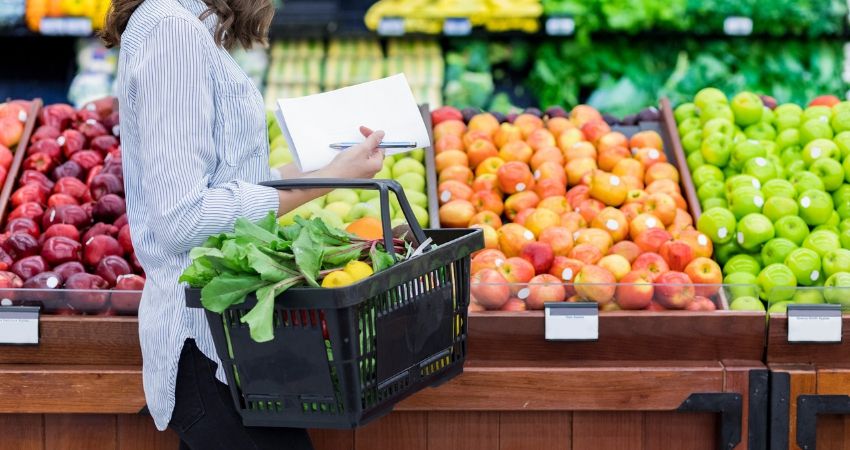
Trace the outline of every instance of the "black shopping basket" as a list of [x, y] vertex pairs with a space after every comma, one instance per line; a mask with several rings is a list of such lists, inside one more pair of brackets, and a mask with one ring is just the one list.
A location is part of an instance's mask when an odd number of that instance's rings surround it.
[[[462, 373], [466, 350], [470, 255], [484, 245], [481, 229], [424, 230], [420, 228], [401, 188], [396, 182], [387, 180], [335, 180], [300, 179], [266, 183], [278, 189], [342, 188], [379, 189], [384, 237], [388, 251], [392, 253], [389, 192], [395, 193], [415, 240], [422, 244], [429, 237], [437, 246], [350, 286], [332, 289], [305, 287], [289, 289], [275, 300], [274, 340], [259, 344], [250, 338], [248, 326], [239, 321], [257, 302], [253, 296], [221, 313], [206, 312], [218, 355], [222, 362], [233, 398], [246, 426], [321, 428], [354, 428], [389, 413], [395, 404], [425, 387], [438, 385]], [[200, 308], [200, 289], [186, 290], [188, 307]]]

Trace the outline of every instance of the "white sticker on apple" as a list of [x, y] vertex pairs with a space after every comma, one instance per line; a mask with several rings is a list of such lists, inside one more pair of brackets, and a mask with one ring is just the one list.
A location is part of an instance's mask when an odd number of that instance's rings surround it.
[[120, 130], [119, 125], [115, 125], [114, 127], [113, 125], [112, 131], [113, 135], [118, 136], [120, 135]]
[[580, 235], [581, 234], [577, 231], [576, 230], [573, 234], [573, 240], [576, 241]]
[[494, 263], [497, 268], [502, 266], [504, 264], [504, 260], [500, 258], [498, 258], [494, 260]]
[[565, 268], [562, 272], [562, 279], [566, 281], [572, 280], [573, 276], [573, 270], [570, 268]]
[[447, 203], [451, 200], [452, 196], [451, 192], [449, 190], [445, 190], [441, 193], [440, 198], [443, 203]]
[[535, 171], [533, 175], [535, 180], [539, 179], [541, 177], [541, 173], [539, 169], [535, 170]]
[[523, 183], [517, 183], [516, 186], [516, 191], [518, 192], [522, 192], [526, 189], [526, 185]]
[[700, 234], [697, 239], [698, 244], [702, 246], [706, 246], [708, 243], [708, 239], [705, 235], [701, 234]]
[[19, 121], [24, 122], [26, 122], [28, 117], [26, 112], [22, 110], [20, 111], [19, 112], [18, 117]]
[[657, 149], [652, 149], [648, 154], [649, 158], [652, 159], [659, 159], [660, 155], [660, 154]]
[[655, 228], [657, 225], [657, 220], [653, 217], [651, 217], [647, 219], [646, 222], [647, 227], [651, 228]]
[[811, 282], [812, 281], [817, 281], [819, 277], [819, 271], [817, 270], [813, 270], [810, 275]]
[[614, 231], [618, 230], [619, 226], [619, 223], [614, 219], [608, 219], [606, 223], [606, 226], [609, 230]]
[[532, 240], [534, 239], [534, 235], [531, 231], [527, 230], [523, 233], [523, 237], [527, 240]]
[[97, 121], [94, 119], [88, 119], [84, 122], [89, 125], [93, 125], [97, 124]]
[[828, 122], [829, 120], [830, 119], [826, 116], [820, 116], [819, 119], [823, 122]]
[[[56, 209], [52, 209], [49, 217], [49, 221], [52, 223], [54, 221], [56, 214]], [[87, 242], [86, 244], [88, 244]]]
[[755, 179], [753, 179], [752, 183], [754, 187], [754, 188], [759, 189], [761, 188], [761, 184], [760, 184], [759, 180]]
[[12, 304], [12, 300], [7, 298], [2, 298], [4, 299], [0, 300], [0, 306], [11, 306]]
[[523, 288], [519, 290], [517, 295], [519, 299], [525, 300], [529, 297], [530, 291], [528, 288]]
[[764, 204], [764, 199], [760, 196], [755, 196], [753, 200], [754, 204], [758, 207], [762, 207]]
[[618, 186], [620, 185], [621, 181], [619, 177], [615, 175], [610, 178], [610, 182], [612, 186]]
[[800, 199], [800, 203], [803, 208], [807, 208], [811, 206], [811, 199], [807, 196], [805, 196]]
[[722, 227], [718, 229], [717, 234], [718, 238], [723, 239], [728, 235], [728, 230], [725, 228], [727, 227]]
[[811, 156], [816, 159], [820, 157], [822, 153], [822, 151], [820, 147], [814, 146], [811, 151]]
[[763, 167], [767, 165], [767, 163], [766, 159], [761, 157], [758, 157], [754, 159], [757, 166]]
[[90, 104], [86, 105], [86, 109], [89, 111], [96, 111], [96, 108], [94, 104], [92, 103], [88, 103]]
[[59, 146], [63, 146], [66, 142], [66, 137], [63, 135], [59, 135], [61, 136], [57, 137], [56, 141]]
[[743, 232], [738, 232], [737, 235], [737, 240], [739, 244], [743, 244], [744, 242], [744, 236]]
[[751, 144], [759, 144], [759, 141], [754, 139], [748, 139], [748, 142]]
[[59, 282], [58, 278], [52, 276], [47, 279], [45, 284], [50, 288], [54, 288], [58, 286]]

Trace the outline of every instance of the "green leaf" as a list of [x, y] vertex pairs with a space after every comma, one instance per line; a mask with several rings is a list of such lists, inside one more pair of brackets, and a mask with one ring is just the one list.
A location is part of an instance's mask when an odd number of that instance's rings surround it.
[[298, 272], [293, 270], [277, 261], [273, 258], [260, 250], [253, 244], [248, 244], [245, 249], [246, 257], [251, 268], [258, 273], [263, 280], [273, 282], [278, 282], [282, 280], [298, 276]]
[[209, 310], [218, 313], [222, 312], [232, 305], [243, 303], [247, 295], [268, 284], [269, 283], [256, 276], [232, 274], [224, 273], [212, 279], [201, 291], [201, 300], [204, 307]]
[[222, 263], [229, 269], [237, 272], [250, 273], [254, 272], [249, 263], [248, 262], [245, 252], [245, 247], [233, 239], [224, 242], [221, 251], [223, 255]]
[[273, 285], [269, 285], [259, 288], [256, 293], [257, 303], [246, 315], [242, 317], [241, 322], [248, 324], [251, 338], [257, 342], [267, 342], [273, 340], [273, 328], [274, 306], [276, 297], [299, 282], [301, 278], [290, 278]]
[[[289, 241], [293, 241], [297, 238], [300, 233], [302, 226], [298, 223], [293, 223], [293, 224], [279, 228], [278, 234], [286, 240]], [[301, 216], [296, 216], [296, 221], [299, 217]]]
[[240, 218], [236, 220], [234, 228], [235, 234], [240, 237], [253, 239], [256, 244], [261, 245], [267, 245], [278, 238], [277, 233], [272, 233], [257, 224], [252, 223], [248, 220], [244, 218]]
[[353, 260], [357, 260], [359, 259], [363, 249], [363, 245], [354, 244], [337, 247], [329, 249], [326, 249], [323, 255], [323, 268], [334, 268], [341, 267]]
[[269, 211], [265, 217], [257, 222], [256, 223], [257, 226], [271, 233], [276, 235], [278, 231], [279, 227], [276, 215], [273, 211]]
[[183, 271], [178, 281], [187, 283], [194, 288], [201, 288], [208, 284], [212, 279], [218, 275], [218, 272], [206, 258], [201, 257], [193, 260], [192, 264]]
[[387, 252], [377, 249], [377, 246], [373, 246], [370, 252], [370, 256], [372, 264], [373, 271], [376, 273], [386, 269], [390, 267], [395, 264], [394, 258], [387, 253]]
[[312, 240], [309, 228], [302, 228], [297, 239], [293, 241], [292, 248], [296, 263], [301, 273], [305, 278], [308, 283], [316, 287], [320, 287], [316, 280], [321, 266], [322, 254], [322, 248]]

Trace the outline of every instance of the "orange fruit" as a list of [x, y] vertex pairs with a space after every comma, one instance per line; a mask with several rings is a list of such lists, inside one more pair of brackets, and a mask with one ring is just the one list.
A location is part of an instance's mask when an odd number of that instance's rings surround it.
[[374, 239], [380, 239], [383, 237], [382, 222], [378, 219], [371, 217], [364, 217], [354, 221], [346, 227], [346, 231], [363, 239], [373, 240]]

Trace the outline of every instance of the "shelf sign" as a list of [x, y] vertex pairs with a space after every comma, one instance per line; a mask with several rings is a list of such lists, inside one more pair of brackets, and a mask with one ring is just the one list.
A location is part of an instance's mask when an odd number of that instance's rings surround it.
[[788, 343], [840, 343], [842, 339], [842, 313], [840, 305], [818, 304], [788, 305], [787, 315], [788, 319]]
[[25, 306], [0, 306], [0, 344], [38, 344], [39, 340], [38, 329], [39, 331], [39, 307]]
[[570, 36], [574, 34], [575, 30], [575, 20], [571, 17], [548, 17], [545, 23], [545, 28], [547, 35], [554, 36]]
[[747, 36], [753, 33], [753, 23], [752, 18], [740, 16], [730, 16], [725, 19], [723, 25], [724, 34], [732, 36]]
[[40, 33], [44, 35], [63, 36], [90, 36], [93, 31], [91, 18], [82, 17], [43, 17], [40, 22]]
[[467, 18], [448, 18], [444, 21], [443, 28], [443, 33], [447, 36], [466, 36], [471, 34], [472, 28], [471, 21]]
[[405, 22], [403, 17], [384, 17], [379, 22], [377, 30], [378, 34], [382, 36], [401, 36], [405, 34]]
[[593, 341], [598, 340], [599, 332], [599, 315], [598, 304], [594, 302], [579, 302], [575, 303], [553, 302], [545, 304], [545, 340], [550, 341]]

